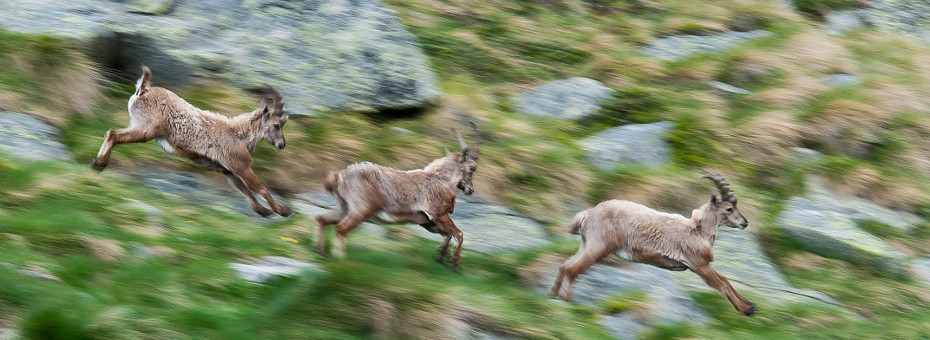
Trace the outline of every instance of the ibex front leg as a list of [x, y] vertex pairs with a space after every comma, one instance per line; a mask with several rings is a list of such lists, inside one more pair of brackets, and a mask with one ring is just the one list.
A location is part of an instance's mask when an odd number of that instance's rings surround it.
[[[445, 232], [455, 238], [457, 243], [451, 262], [451, 266], [454, 270], [458, 268], [458, 263], [460, 256], [463, 240], [463, 233], [456, 227], [454, 223], [448, 215], [449, 214], [439, 215], [436, 220], [440, 223], [445, 230]], [[449, 237], [446, 237], [441, 249], [446, 250], [448, 246]]]
[[274, 213], [273, 211], [267, 208], [260, 204], [253, 194], [241, 179], [231, 172], [224, 172], [230, 182], [246, 197], [249, 202], [252, 209], [257, 213], [263, 217], [267, 217]]
[[[257, 177], [249, 166], [251, 165], [240, 164], [242, 165], [230, 166], [230, 171], [243, 182], [250, 191], [264, 198], [274, 212], [284, 217], [290, 216], [294, 213], [291, 209], [280, 204], [274, 200], [266, 188], [259, 182]], [[262, 212], [256, 211], [260, 214]]]
[[154, 133], [140, 128], [126, 128], [128, 129], [112, 130], [107, 131], [102, 145], [96, 158], [91, 161], [91, 166], [96, 170], [100, 171], [107, 167], [111, 152], [113, 147], [118, 144], [146, 142], [156, 137]]
[[727, 298], [732, 305], [739, 311], [748, 316], [756, 314], [757, 312], [755, 305], [749, 301], [735, 290], [726, 278], [719, 274], [708, 265], [697, 267], [691, 269], [696, 273], [711, 287], [715, 289]]

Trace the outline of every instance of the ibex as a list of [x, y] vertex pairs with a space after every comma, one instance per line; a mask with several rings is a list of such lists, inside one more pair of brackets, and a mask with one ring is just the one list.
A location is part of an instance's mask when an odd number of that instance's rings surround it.
[[[291, 209], [276, 202], [265, 187], [260, 183], [251, 168], [253, 160], [251, 154], [261, 139], [265, 139], [279, 150], [285, 148], [285, 140], [282, 129], [288, 118], [283, 108], [283, 101], [280, 94], [270, 86], [271, 102], [270, 106], [263, 99], [258, 109], [231, 118], [197, 108], [167, 89], [150, 86], [152, 74], [148, 67], [142, 66], [142, 77], [137, 81], [135, 93], [129, 98], [128, 107], [130, 118], [129, 128], [107, 131], [98, 155], [90, 164], [94, 168], [101, 171], [107, 166], [112, 148], [117, 144], [146, 142], [153, 139], [166, 151], [177, 153], [208, 169], [223, 172], [231, 183], [245, 195], [254, 211], [265, 218], [274, 213], [287, 217], [293, 213]], [[253, 193], [262, 197], [270, 206], [270, 210], [259, 203]]]
[[451, 238], [455, 237], [457, 244], [451, 262], [452, 269], [457, 268], [464, 235], [455, 225], [449, 215], [453, 212], [456, 194], [455, 188], [461, 189], [467, 196], [473, 194], [472, 175], [476, 169], [480, 145], [479, 132], [475, 123], [470, 122], [475, 134], [475, 142], [470, 150], [460, 134], [453, 129], [461, 150], [457, 152], [446, 151], [446, 156], [435, 160], [422, 169], [405, 171], [370, 163], [356, 163], [339, 172], [329, 173], [324, 186], [338, 201], [336, 209], [317, 215], [318, 231], [316, 239], [318, 253], [325, 254], [325, 227], [336, 223], [335, 252], [337, 256], [344, 256], [347, 234], [364, 221], [377, 215], [383, 219], [416, 223], [431, 232], [441, 234], [444, 238], [435, 260], [441, 263], [445, 260]]
[[675, 271], [689, 269], [699, 275], [705, 283], [725, 296], [736, 309], [746, 315], [755, 315], [756, 306], [736, 291], [726, 278], [709, 266], [714, 259], [712, 248], [716, 238], [716, 228], [720, 225], [743, 229], [748, 226], [748, 222], [737, 208], [737, 200], [724, 177], [714, 172], [706, 171], [704, 177], [716, 183], [720, 196], [712, 194], [709, 202], [694, 210], [690, 219], [680, 215], [660, 212], [634, 202], [615, 200], [603, 202], [592, 208], [578, 213], [569, 224], [570, 230], [574, 235], [581, 231], [581, 244], [577, 253], [560, 266], [558, 275], [549, 293], [553, 297], [557, 296], [568, 302], [571, 298], [571, 288], [577, 276], [599, 260], [615, 252], [624, 251], [631, 260]]

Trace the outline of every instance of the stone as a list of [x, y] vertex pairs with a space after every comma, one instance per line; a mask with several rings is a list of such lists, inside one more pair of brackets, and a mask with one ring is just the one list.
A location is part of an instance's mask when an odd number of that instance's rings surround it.
[[318, 273], [326, 272], [316, 265], [284, 257], [274, 256], [267, 256], [262, 258], [258, 262], [250, 264], [236, 263], [232, 263], [228, 266], [236, 271], [239, 277], [245, 280], [256, 283], [267, 284], [272, 282], [280, 277], [296, 276], [308, 271]]
[[865, 24], [896, 36], [904, 36], [926, 43], [930, 43], [930, 3], [924, 0], [884, 0], [880, 1], [867, 1], [868, 5], [864, 8], [854, 10]]
[[684, 59], [701, 54], [721, 52], [735, 47], [749, 40], [754, 39], [771, 36], [772, 32], [761, 30], [756, 30], [747, 32], [729, 32], [713, 35], [679, 35], [662, 38], [655, 40], [640, 50], [645, 54], [657, 59], [665, 61], [675, 61]]
[[911, 261], [911, 272], [915, 278], [924, 284], [930, 287], [930, 257], [926, 257], [918, 259]]
[[0, 340], [14, 340], [19, 339], [19, 336], [16, 330], [11, 328], [4, 328], [0, 327]]
[[838, 11], [829, 11], [824, 16], [824, 27], [830, 34], [837, 35], [841, 35], [853, 29], [865, 26], [865, 24], [859, 17], [858, 11], [854, 10], [840, 10]]
[[10, 112], [0, 112], [0, 153], [5, 153], [17, 157], [30, 160], [56, 160], [61, 161], [70, 160], [70, 154], [66, 146], [59, 141], [59, 133], [58, 129], [33, 116]]
[[549, 118], [565, 120], [580, 120], [596, 113], [600, 108], [599, 102], [608, 98], [615, 91], [607, 87], [597, 80], [579, 77], [553, 81], [540, 85], [517, 95], [513, 100], [518, 112], [541, 118]]
[[[763, 251], [755, 235], [747, 230], [738, 230], [727, 227], [719, 227], [717, 236], [713, 249], [715, 260], [711, 265], [714, 269], [727, 278], [736, 289], [742, 294], [751, 296], [750, 300], [757, 304], [778, 305], [789, 303], [801, 303], [824, 304], [840, 306], [839, 302], [820, 292], [793, 287], [788, 283], [779, 270], [768, 258]], [[690, 291], [715, 291], [704, 283], [699, 276], [690, 271], [672, 272], [675, 280]]]
[[322, 110], [345, 110], [358, 111], [397, 110], [423, 107], [434, 101], [440, 93], [437, 79], [412, 35], [404, 29], [393, 10], [377, 0], [316, 0], [294, 1], [260, 0], [233, 2], [219, 0], [158, 2], [89, 0], [0, 1], [0, 21], [7, 30], [24, 33], [44, 33], [76, 40], [87, 48], [93, 60], [105, 65], [121, 66], [123, 73], [137, 77], [141, 72], [138, 65], [146, 64], [153, 70], [153, 82], [160, 86], [179, 86], [191, 83], [197, 78], [221, 77], [241, 89], [261, 88], [267, 83], [278, 89], [287, 102], [286, 108], [291, 115], [311, 115]]
[[751, 94], [751, 92], [745, 89], [728, 84], [723, 82], [717, 81], [708, 81], [707, 84], [717, 91], [718, 94], [725, 97], [734, 97], [742, 95]]
[[[597, 306], [612, 296], [629, 291], [640, 291], [646, 293], [647, 298], [645, 310], [626, 312], [606, 316], [598, 322], [615, 337], [623, 339], [634, 339], [636, 334], [657, 324], [670, 324], [678, 322], [697, 324], [703, 324], [711, 320], [689, 296], [684, 286], [674, 280], [670, 271], [644, 264], [628, 263], [621, 268], [600, 264], [592, 266], [579, 276], [572, 289], [574, 303]], [[556, 278], [560, 261], [547, 265], [536, 285], [536, 290], [541, 294], [546, 294]]]
[[142, 212], [146, 214], [146, 219], [150, 222], [156, 224], [160, 224], [164, 222], [165, 215], [164, 211], [153, 206], [139, 201], [130, 199], [129, 201], [120, 205], [125, 208]]
[[[224, 187], [218, 187], [204, 181], [200, 175], [190, 172], [163, 170], [158, 169], [134, 175], [146, 186], [158, 190], [163, 195], [178, 197], [192, 205], [204, 207], [219, 211], [234, 213], [238, 213], [255, 218], [255, 220], [263, 222], [281, 218], [277, 215], [272, 215], [267, 218], [263, 218], [252, 210], [247, 200], [232, 186]], [[272, 194], [273, 198], [282, 204], [289, 204], [282, 197]]]
[[593, 165], [602, 170], [610, 170], [621, 165], [642, 165], [650, 167], [659, 167], [670, 161], [671, 150], [664, 138], [674, 127], [674, 122], [665, 121], [648, 124], [630, 124], [609, 129], [581, 141], [581, 145], [587, 152], [587, 158]]
[[821, 78], [824, 83], [831, 86], [851, 86], [859, 84], [861, 81], [861, 77], [851, 74], [839, 73], [834, 74], [830, 74], [826, 75]]
[[[482, 252], [490, 252], [511, 251], [535, 247], [549, 242], [542, 225], [536, 221], [520, 216], [517, 212], [505, 207], [492, 204], [474, 196], [467, 196], [458, 192], [454, 212], [451, 217], [456, 225], [464, 234], [463, 249]], [[335, 207], [335, 200], [328, 192], [318, 191], [298, 195], [294, 207], [303, 214], [311, 216], [324, 212]], [[374, 235], [387, 236], [386, 232], [378, 224], [394, 224], [398, 222], [383, 220], [376, 216], [370, 221], [362, 223], [359, 228]], [[405, 224], [406, 228], [425, 238], [441, 240], [441, 235], [430, 232], [417, 224]]]
[[797, 162], [804, 163], [814, 163], [824, 160], [824, 155], [820, 152], [812, 149], [797, 147], [790, 147], [791, 151], [794, 153], [794, 157]]
[[914, 214], [892, 210], [884, 207], [862, 198], [845, 196], [838, 194], [827, 189], [819, 178], [812, 177], [808, 179], [807, 197], [822, 209], [845, 217], [855, 222], [876, 221], [890, 226], [902, 232], [909, 233], [916, 231], [917, 227], [924, 222], [922, 218]]
[[[534, 220], [521, 216], [510, 208], [489, 203], [475, 196], [467, 196], [458, 192], [454, 212], [451, 217], [458, 228], [464, 233], [463, 248], [474, 251], [485, 252], [508, 252], [540, 246], [549, 242], [543, 226]], [[441, 239], [441, 235], [431, 233], [417, 225], [410, 225], [418, 234], [426, 238]]]
[[775, 226], [807, 250], [821, 256], [843, 260], [870, 267], [892, 277], [902, 278], [908, 276], [905, 269], [906, 261], [905, 255], [895, 250], [878, 238], [858, 228], [854, 222], [846, 215], [819, 206], [811, 200], [799, 197], [794, 197], [789, 200], [784, 209], [775, 220]]
[[38, 266], [30, 265], [19, 269], [19, 272], [24, 275], [40, 279], [52, 281], [61, 281], [60, 279], [52, 274], [46, 269]]

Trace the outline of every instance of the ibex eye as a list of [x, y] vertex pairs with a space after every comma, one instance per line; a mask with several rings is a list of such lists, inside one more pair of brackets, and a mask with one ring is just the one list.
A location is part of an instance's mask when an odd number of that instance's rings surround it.
[[727, 208], [726, 211], [730, 213], [733, 212], [733, 208]]

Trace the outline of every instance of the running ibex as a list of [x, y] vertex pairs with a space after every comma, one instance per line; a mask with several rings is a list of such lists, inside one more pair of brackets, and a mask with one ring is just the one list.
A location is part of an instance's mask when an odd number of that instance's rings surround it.
[[[283, 101], [280, 94], [270, 86], [271, 102], [270, 106], [264, 99], [258, 109], [231, 118], [197, 108], [167, 89], [150, 86], [151, 71], [143, 65], [141, 78], [137, 81], [135, 93], [129, 98], [128, 107], [130, 121], [128, 129], [108, 130], [98, 154], [90, 166], [101, 171], [107, 166], [112, 148], [117, 144], [146, 142], [153, 139], [166, 151], [177, 153], [208, 169], [223, 172], [231, 183], [245, 195], [254, 211], [264, 217], [276, 213], [282, 216], [292, 215], [291, 209], [276, 202], [265, 187], [260, 183], [251, 168], [253, 160], [251, 154], [260, 140], [264, 139], [280, 150], [286, 146], [282, 129], [288, 118], [283, 108]], [[259, 203], [253, 193], [262, 197], [270, 206], [270, 210]]]
[[571, 233], [581, 232], [581, 245], [577, 253], [560, 266], [557, 278], [549, 293], [553, 297], [557, 296], [567, 301], [571, 299], [571, 287], [577, 276], [598, 261], [612, 253], [623, 250], [631, 260], [675, 271], [689, 269], [699, 275], [704, 282], [724, 295], [736, 309], [746, 315], [755, 315], [756, 306], [736, 291], [726, 278], [709, 266], [714, 259], [712, 248], [716, 238], [716, 228], [720, 225], [743, 229], [748, 226], [748, 222], [737, 208], [737, 199], [724, 178], [715, 172], [707, 171], [705, 177], [716, 183], [720, 196], [711, 195], [710, 201], [692, 212], [692, 217], [688, 219], [680, 215], [661, 212], [633, 202], [618, 200], [610, 200], [577, 214], [570, 223]]
[[345, 255], [346, 235], [361, 223], [377, 214], [381, 219], [417, 223], [431, 232], [441, 234], [444, 238], [435, 260], [442, 263], [446, 256], [451, 238], [455, 238], [457, 243], [451, 262], [453, 268], [457, 268], [464, 235], [455, 225], [449, 215], [453, 212], [456, 197], [455, 188], [461, 189], [467, 196], [473, 194], [472, 175], [476, 169], [480, 145], [479, 132], [475, 123], [470, 122], [475, 134], [473, 148], [469, 148], [459, 133], [453, 130], [461, 148], [460, 152], [447, 152], [446, 156], [435, 160], [423, 169], [404, 171], [371, 163], [356, 163], [339, 172], [330, 173], [325, 182], [325, 188], [336, 198], [338, 205], [335, 209], [316, 216], [318, 231], [316, 239], [317, 251], [323, 255], [325, 251], [325, 228], [331, 224], [336, 224], [336, 240], [335, 253], [340, 257]]

